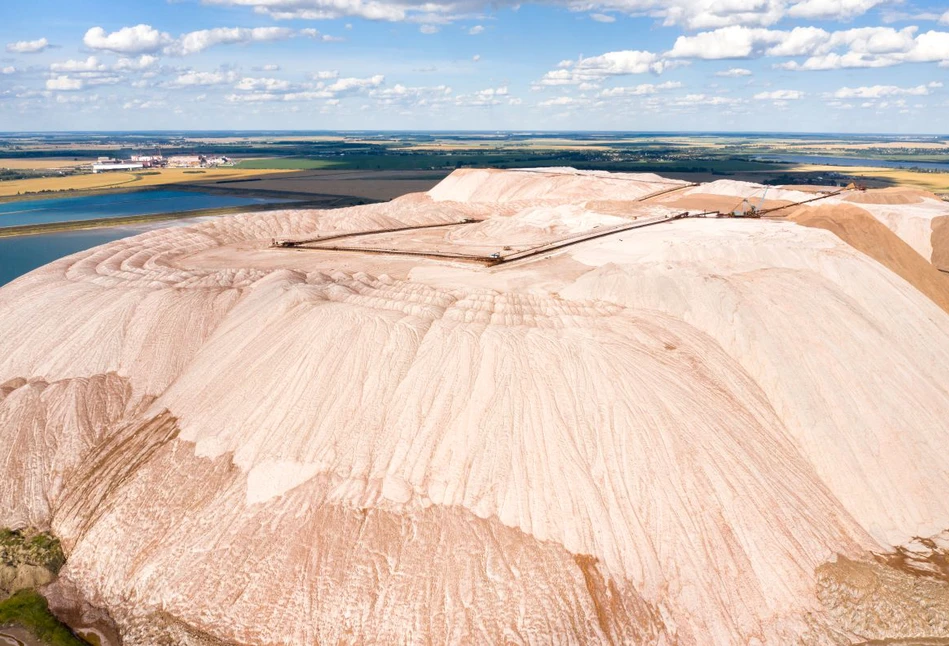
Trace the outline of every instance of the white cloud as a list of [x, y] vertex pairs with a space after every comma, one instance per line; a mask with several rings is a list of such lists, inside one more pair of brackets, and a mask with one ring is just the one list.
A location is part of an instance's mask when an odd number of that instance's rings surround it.
[[792, 100], [799, 100], [805, 96], [804, 92], [796, 90], [774, 90], [776, 91], [762, 92], [754, 95], [754, 99], [759, 100], [787, 101]]
[[476, 62], [480, 61], [481, 57], [481, 55], [479, 54], [477, 54], [472, 57], [472, 61], [475, 62]]
[[[772, 32], [775, 36], [771, 42], [778, 41], [766, 50], [766, 54], [770, 56], [787, 57], [808, 55], [813, 52], [829, 46], [833, 37], [831, 33], [817, 27], [799, 27], [787, 32]], [[780, 39], [775, 35], [780, 34]]]
[[196, 31], [184, 34], [177, 39], [174, 43], [165, 48], [165, 53], [185, 56], [201, 52], [213, 46], [223, 44], [236, 44], [284, 40], [292, 37], [296, 34], [292, 29], [276, 27], [242, 28], [216, 28]]
[[534, 85], [544, 86], [578, 85], [585, 82], [594, 82], [612, 76], [652, 73], [658, 74], [670, 67], [670, 63], [661, 59], [657, 54], [646, 51], [625, 50], [607, 53], [599, 56], [584, 58], [574, 61], [563, 61], [558, 65], [559, 69], [548, 72]]
[[235, 89], [243, 91], [255, 91], [276, 92], [287, 91], [292, 87], [288, 81], [274, 78], [260, 78], [244, 77], [236, 84]]
[[615, 22], [616, 18], [610, 15], [601, 13], [591, 13], [589, 17], [593, 20], [598, 22], [605, 23], [611, 23]]
[[744, 77], [751, 76], [752, 74], [751, 70], [735, 67], [737, 68], [731, 68], [727, 70], [716, 72], [715, 76], [722, 77], [735, 78], [740, 77]]
[[254, 69], [256, 69], [259, 71], [271, 72], [278, 71], [282, 68], [277, 64], [267, 64]]
[[787, 16], [794, 18], [802, 19], [847, 20], [859, 16], [879, 5], [883, 4], [888, 0], [805, 0], [790, 7]]
[[385, 80], [384, 75], [377, 75], [367, 78], [341, 78], [326, 87], [325, 90], [332, 93], [337, 93], [350, 92], [355, 90], [373, 88], [380, 86]]
[[499, 105], [506, 101], [509, 93], [507, 85], [495, 88], [489, 88], [474, 92], [470, 94], [457, 96], [455, 100], [456, 105], [464, 107], [479, 107]]
[[430, 24], [424, 24], [419, 27], [419, 31], [423, 34], [430, 35], [438, 32], [440, 30], [437, 26]]
[[257, 12], [265, 14], [276, 20], [327, 20], [349, 16], [360, 17], [371, 20], [400, 21], [405, 20], [412, 14], [430, 13], [448, 10], [444, 5], [433, 3], [429, 5], [415, 6], [387, 0], [205, 0], [205, 4], [254, 7]]
[[918, 27], [910, 26], [899, 30], [888, 27], [865, 27], [831, 32], [815, 27], [798, 27], [788, 31], [732, 26], [696, 34], [680, 36], [664, 58], [678, 59], [691, 58], [712, 60], [719, 59], [745, 59], [763, 57], [808, 57], [803, 62], [793, 61], [778, 63], [776, 67], [789, 70], [814, 70], [885, 67], [910, 62], [937, 62], [949, 61], [949, 32], [931, 31], [917, 35]]
[[77, 60], [70, 60], [60, 63], [54, 63], [50, 65], [50, 70], [54, 72], [75, 72], [102, 71], [106, 69], [105, 65], [101, 64], [95, 56], [90, 56], [85, 61]]
[[949, 10], [948, 10], [940, 17], [939, 22], [941, 24], [949, 25]]
[[204, 72], [191, 70], [180, 75], [171, 83], [172, 86], [179, 87], [193, 87], [219, 85], [236, 81], [236, 73], [232, 71]]
[[125, 27], [115, 32], [108, 33], [101, 27], [94, 27], [88, 30], [83, 39], [83, 43], [91, 49], [109, 51], [122, 54], [137, 54], [154, 52], [169, 44], [173, 40], [169, 34], [161, 32], [146, 24], [140, 24], [132, 27]]
[[158, 57], [146, 54], [141, 56], [136, 59], [128, 58], [120, 58], [112, 68], [119, 71], [139, 71], [148, 69], [152, 67], [159, 61]]
[[7, 66], [0, 69], [0, 73], [7, 75], [13, 74], [17, 72], [16, 68], [13, 66]]
[[692, 108], [698, 106], [734, 106], [743, 103], [743, 100], [731, 97], [721, 96], [711, 96], [704, 94], [690, 94], [674, 100], [673, 105], [680, 107]]
[[311, 28], [307, 28], [299, 31], [300, 35], [325, 42], [342, 42], [346, 40], [342, 37], [338, 37], [326, 34], [322, 34], [318, 30]]
[[83, 80], [72, 78], [66, 75], [60, 75], [60, 76], [53, 78], [47, 80], [45, 85], [47, 90], [54, 91], [75, 91], [83, 89]]
[[833, 97], [839, 99], [851, 99], [855, 98], [868, 99], [876, 99], [885, 97], [900, 96], [922, 96], [929, 95], [932, 89], [941, 88], [943, 83], [937, 82], [933, 82], [927, 85], [920, 85], [913, 87], [901, 87], [890, 85], [881, 85], [858, 87], [856, 88], [844, 87], [834, 92]]
[[6, 44], [6, 51], [12, 53], [25, 54], [42, 52], [49, 47], [49, 42], [45, 37], [36, 40], [28, 41], [19, 41]]
[[312, 74], [311, 77], [316, 80], [329, 80], [338, 78], [339, 72], [335, 70], [327, 70], [325, 71], [319, 71]]
[[468, 34], [471, 35], [477, 35], [481, 34], [484, 30], [484, 27], [481, 25], [475, 25], [468, 30]]
[[[654, 18], [666, 26], [680, 26], [690, 30], [713, 29], [730, 26], [767, 27], [776, 24], [785, 18], [847, 20], [865, 13], [886, 0], [571, 0], [538, 0], [544, 3], [606, 16], [611, 12]], [[518, 7], [521, 0], [430, 0], [423, 2], [408, 0], [203, 0], [208, 4], [250, 7], [277, 20], [323, 20], [354, 16], [373, 20], [431, 22], [443, 23], [478, 16], [498, 7]]]
[[740, 26], [730, 26], [712, 31], [702, 32], [693, 36], [679, 36], [667, 56], [673, 58], [730, 59], [748, 58], [762, 54], [765, 46], [777, 44], [787, 35], [783, 32]]
[[538, 105], [542, 107], [546, 107], [569, 106], [584, 102], [580, 99], [568, 96], [562, 96], [550, 99], [539, 102]]
[[373, 89], [368, 93], [383, 105], [421, 106], [444, 102], [451, 98], [452, 88], [446, 85], [442, 85], [430, 87], [423, 86], [417, 87], [411, 87], [396, 83], [393, 87]]
[[662, 91], [682, 88], [682, 83], [678, 82], [667, 82], [658, 85], [650, 84], [642, 84], [630, 87], [616, 87], [603, 90], [599, 95], [604, 98], [610, 98], [628, 96], [637, 96], [652, 95]]

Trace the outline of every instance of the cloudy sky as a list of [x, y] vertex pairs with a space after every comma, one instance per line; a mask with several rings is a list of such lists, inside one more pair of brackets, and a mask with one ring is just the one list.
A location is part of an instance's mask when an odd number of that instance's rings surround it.
[[0, 130], [193, 129], [279, 129], [684, 130], [949, 133], [949, 5], [943, 0], [543, 0], [532, 3], [516, 0], [109, 0], [0, 0]]

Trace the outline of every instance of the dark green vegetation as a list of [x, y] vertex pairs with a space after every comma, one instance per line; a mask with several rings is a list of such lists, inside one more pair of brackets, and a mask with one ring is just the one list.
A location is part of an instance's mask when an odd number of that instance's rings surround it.
[[0, 564], [15, 567], [23, 564], [41, 566], [56, 574], [65, 562], [65, 557], [59, 540], [47, 533], [24, 530], [12, 530], [4, 528], [0, 530]]
[[31, 590], [23, 590], [0, 603], [0, 625], [17, 625], [29, 630], [35, 637], [48, 646], [89, 646], [89, 643], [79, 638], [53, 616], [44, 597], [35, 591]]
[[236, 167], [244, 169], [263, 169], [310, 170], [339, 167], [340, 163], [335, 161], [320, 159], [313, 159], [294, 157], [287, 158], [270, 158], [246, 160], [238, 163]]
[[[58, 621], [50, 611], [46, 599], [32, 588], [15, 592], [11, 597], [0, 601], [0, 626], [17, 626], [30, 632], [41, 642], [48, 646], [88, 646], [87, 642], [80, 639], [67, 627]], [[54, 574], [58, 573], [66, 561], [59, 540], [48, 533], [29, 530], [13, 530], [0, 528], [0, 567], [11, 569], [34, 566], [44, 568]]]
[[[725, 177], [742, 181], [834, 184], [860, 178], [842, 170], [838, 173], [816, 172], [803, 166], [826, 165], [844, 168], [832, 160], [852, 161], [855, 166], [875, 166], [873, 162], [890, 163], [949, 164], [949, 139], [934, 136], [793, 134], [565, 132], [406, 132], [352, 131], [272, 132], [207, 132], [57, 133], [0, 133], [0, 158], [60, 158], [89, 161], [101, 156], [124, 158], [138, 154], [227, 156], [243, 169], [272, 169], [300, 171], [448, 172], [461, 168], [563, 167], [620, 172], [653, 172], [699, 183]], [[9, 170], [0, 180], [56, 172]], [[871, 181], [876, 185], [891, 185], [892, 179], [877, 175]], [[924, 168], [905, 168], [912, 172], [924, 172]], [[940, 167], [925, 172], [945, 171]]]

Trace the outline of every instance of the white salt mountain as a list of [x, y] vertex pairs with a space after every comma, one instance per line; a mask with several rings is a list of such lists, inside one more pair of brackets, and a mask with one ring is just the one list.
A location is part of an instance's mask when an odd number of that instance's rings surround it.
[[[764, 188], [730, 182], [695, 188], [659, 176], [542, 171], [457, 171], [430, 192], [382, 204], [330, 211], [286, 211], [216, 219], [199, 225], [154, 231], [59, 260], [0, 289], [0, 525], [49, 528], [62, 539], [69, 560], [50, 596], [76, 625], [105, 632], [102, 609], [128, 644], [586, 643], [687, 644], [853, 644], [867, 641], [949, 637], [949, 589], [942, 532], [949, 527], [949, 336], [949, 277], [931, 264], [940, 252], [936, 220], [949, 216], [949, 205], [917, 193], [846, 192], [778, 213], [783, 219], [666, 218], [688, 211], [729, 210]], [[766, 206], [792, 205], [819, 194], [788, 186]], [[925, 245], [921, 220], [930, 222], [934, 237]], [[283, 249], [271, 241], [318, 241]]]

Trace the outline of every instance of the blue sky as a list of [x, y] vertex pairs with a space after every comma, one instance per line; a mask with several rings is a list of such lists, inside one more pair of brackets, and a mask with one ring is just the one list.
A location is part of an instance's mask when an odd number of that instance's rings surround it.
[[528, 3], [470, 0], [97, 0], [5, 0], [0, 7], [0, 130], [197, 129], [268, 129], [693, 130], [924, 133], [949, 134], [949, 4], [932, 2], [861, 0], [565, 0]]

